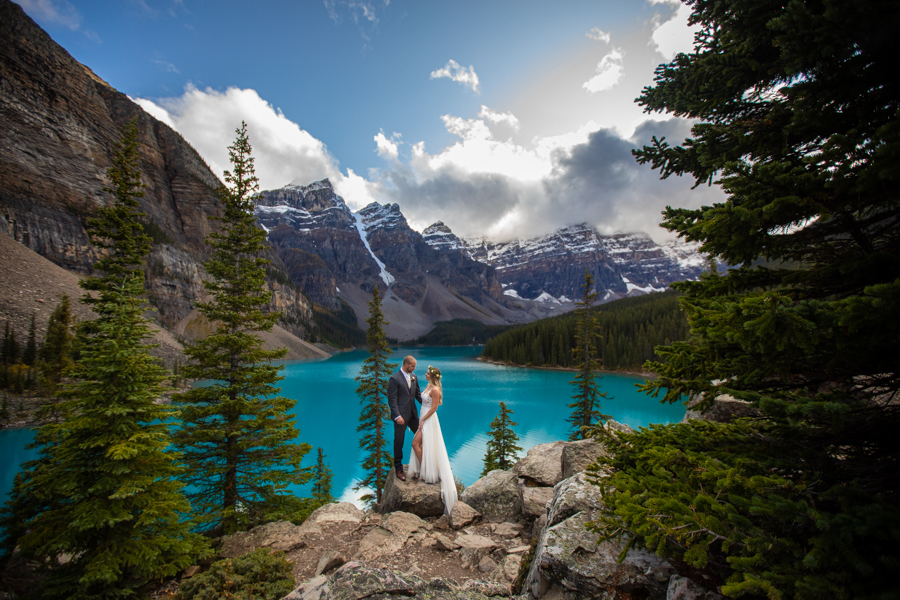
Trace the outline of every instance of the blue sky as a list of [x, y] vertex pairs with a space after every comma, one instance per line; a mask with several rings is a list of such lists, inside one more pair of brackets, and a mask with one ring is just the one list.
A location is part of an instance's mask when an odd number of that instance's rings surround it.
[[397, 202], [416, 230], [441, 219], [460, 235], [505, 239], [548, 233], [558, 227], [586, 221], [605, 231], [646, 231], [658, 239], [666, 236], [656, 225], [666, 204], [694, 207], [721, 199], [721, 191], [704, 187], [691, 191], [691, 181], [660, 181], [655, 173], [634, 163], [629, 150], [657, 133], [679, 140], [688, 134], [690, 124], [661, 115], [645, 115], [632, 101], [652, 79], [655, 66], [692, 47], [692, 32], [687, 24], [688, 10], [675, 0], [534, 1], [312, 0], [239, 2], [227, 0], [19, 0], [20, 6], [72, 55], [151, 113], [174, 127], [199, 151], [218, 175], [228, 166], [226, 149], [242, 119], [247, 121], [263, 189], [329, 177], [351, 207]]

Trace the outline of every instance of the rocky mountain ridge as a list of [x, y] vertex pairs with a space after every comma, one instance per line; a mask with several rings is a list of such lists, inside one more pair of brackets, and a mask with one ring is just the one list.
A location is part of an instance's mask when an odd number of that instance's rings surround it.
[[293, 184], [277, 190], [264, 191], [256, 210], [259, 223], [267, 232], [269, 242], [295, 284], [315, 302], [335, 309], [344, 301], [354, 309], [360, 326], [364, 327], [372, 292], [376, 286], [384, 293], [383, 308], [388, 324], [385, 328], [387, 335], [402, 340], [412, 339], [427, 332], [435, 322], [457, 318], [475, 319], [490, 324], [529, 322], [552, 313], [548, 309], [518, 306], [506, 297], [493, 267], [474, 260], [464, 252], [431, 247], [421, 234], [410, 228], [398, 205], [373, 203], [354, 213], [326, 179], [306, 186]]
[[[86, 222], [94, 210], [113, 201], [107, 174], [122, 126], [132, 119], [138, 120], [140, 164], [145, 195], [140, 204], [155, 242], [146, 265], [148, 296], [158, 323], [184, 340], [203, 334], [210, 329], [194, 307], [205, 298], [203, 261], [209, 256], [204, 239], [217, 226], [213, 218], [221, 215], [221, 206], [214, 192], [222, 184], [193, 148], [177, 132], [155, 119], [72, 57], [11, 1], [0, 0], [0, 125], [0, 231], [59, 266], [78, 273], [89, 274], [98, 256], [87, 235]], [[283, 312], [282, 326], [294, 334], [305, 335], [304, 323], [311, 321], [311, 305], [296, 288], [270, 277], [268, 284], [274, 295], [269, 309]], [[276, 256], [273, 270], [284, 269]], [[309, 347], [311, 354], [322, 355], [316, 348]]]
[[476, 260], [494, 267], [503, 283], [504, 293], [510, 296], [544, 302], [568, 303], [580, 297], [586, 269], [594, 275], [596, 290], [604, 302], [628, 296], [663, 291], [673, 282], [696, 278], [704, 268], [707, 259], [699, 252], [699, 244], [677, 240], [659, 245], [644, 233], [623, 233], [604, 236], [586, 223], [561, 228], [550, 234], [529, 239], [498, 243], [481, 238], [468, 239], [458, 238], [443, 222], [436, 222], [423, 232], [426, 242], [436, 248], [463, 251]]

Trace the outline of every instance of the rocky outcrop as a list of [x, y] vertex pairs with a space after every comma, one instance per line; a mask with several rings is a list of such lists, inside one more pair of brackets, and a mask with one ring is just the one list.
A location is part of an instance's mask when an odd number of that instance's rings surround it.
[[508, 518], [512, 515], [520, 515], [522, 506], [521, 497], [518, 487], [516, 474], [502, 470], [496, 470], [490, 472], [465, 489], [459, 497], [460, 500], [473, 508], [486, 518]]
[[408, 512], [423, 517], [438, 517], [444, 514], [444, 506], [440, 491], [440, 483], [430, 484], [420, 480], [415, 480], [410, 477], [405, 481], [396, 478], [395, 471], [391, 469], [384, 487], [381, 511], [387, 513], [398, 511]]
[[525, 457], [517, 462], [512, 471], [515, 475], [539, 486], [547, 486], [552, 487], [562, 479], [562, 455], [566, 442], [559, 441], [535, 446], [528, 451]]
[[592, 439], [587, 439], [568, 443], [564, 447], [561, 456], [561, 475], [562, 479], [567, 479], [578, 473], [586, 470], [589, 465], [595, 462], [600, 458], [610, 456], [609, 452], [604, 445]]
[[701, 419], [721, 423], [728, 423], [739, 418], [756, 418], [761, 416], [761, 412], [748, 402], [736, 399], [729, 395], [723, 394], [718, 396], [707, 406], [702, 411], [694, 410], [703, 399], [694, 400], [688, 404], [688, 409], [681, 422], [685, 423], [691, 420]]

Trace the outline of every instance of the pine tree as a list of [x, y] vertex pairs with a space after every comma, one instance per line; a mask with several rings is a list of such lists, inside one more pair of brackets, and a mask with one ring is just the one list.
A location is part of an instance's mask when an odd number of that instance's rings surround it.
[[11, 365], [17, 363], [19, 359], [19, 345], [15, 337], [15, 331], [11, 329], [8, 319], [6, 322], [2, 346], [2, 356], [0, 356], [0, 362]]
[[601, 366], [597, 358], [596, 337], [598, 326], [596, 314], [593, 309], [597, 299], [597, 295], [593, 288], [594, 277], [586, 269], [581, 298], [577, 303], [575, 312], [576, 324], [574, 334], [576, 345], [573, 353], [578, 372], [571, 382], [577, 392], [572, 397], [574, 402], [567, 405], [573, 410], [567, 421], [573, 426], [568, 440], [586, 439], [587, 429], [592, 427], [599, 421], [603, 422], [610, 417], [599, 412], [599, 398], [609, 399], [608, 393], [599, 391], [600, 376], [597, 372]]
[[205, 266], [212, 279], [203, 283], [213, 299], [197, 306], [216, 331], [186, 348], [185, 353], [194, 361], [181, 368], [184, 377], [214, 382], [177, 395], [182, 404], [182, 426], [174, 435], [177, 448], [183, 452], [188, 471], [182, 478], [191, 490], [188, 496], [203, 522], [202, 528], [230, 533], [285, 515], [293, 501], [287, 486], [308, 482], [311, 473], [300, 464], [310, 445], [293, 443], [299, 433], [289, 413], [295, 401], [278, 395], [279, 366], [269, 362], [284, 357], [286, 349], [265, 351], [256, 332], [270, 331], [279, 314], [262, 312], [272, 296], [265, 288], [265, 267], [269, 261], [257, 255], [266, 248], [265, 232], [257, 226], [253, 210], [259, 191], [245, 122], [241, 124], [234, 143], [229, 149], [232, 170], [225, 172], [226, 185], [217, 192], [224, 210], [220, 231], [211, 233], [206, 240], [213, 251]]
[[313, 476], [312, 497], [319, 507], [335, 501], [331, 493], [332, 487], [332, 472], [326, 464], [324, 460], [325, 456], [321, 447], [317, 448], [317, 461], [313, 471]]
[[[4, 513], [7, 547], [16, 544], [22, 555], [48, 567], [44, 597], [109, 598], [132, 597], [145, 582], [171, 576], [194, 562], [205, 544], [198, 535], [191, 534], [184, 516], [191, 510], [175, 477], [181, 470], [166, 449], [170, 442], [166, 423], [170, 410], [154, 401], [160, 397], [165, 374], [143, 341], [152, 335], [143, 313], [144, 274], [138, 267], [149, 249], [139, 223], [135, 191], [140, 187], [140, 173], [115, 190], [115, 205], [97, 210], [97, 217], [88, 221], [93, 240], [110, 252], [94, 265], [99, 274], [83, 280], [80, 287], [97, 293], [94, 298], [86, 294], [82, 300], [92, 306], [99, 317], [78, 327], [80, 358], [69, 371], [73, 382], [64, 386], [59, 411], [63, 418], [40, 426], [33, 445], [39, 449], [39, 458], [25, 465]], [[122, 170], [138, 166], [136, 121], [125, 127], [108, 175], [115, 184], [125, 176]]]
[[37, 358], [36, 327], [35, 316], [33, 312], [31, 319], [27, 342], [22, 357], [23, 363], [31, 367], [35, 366], [35, 362]]
[[487, 433], [489, 438], [484, 459], [484, 466], [481, 476], [485, 476], [491, 471], [499, 469], [506, 470], [513, 466], [518, 459], [517, 453], [523, 449], [516, 444], [519, 438], [511, 428], [518, 424], [510, 419], [512, 412], [502, 400], [499, 405], [500, 411], [491, 424], [491, 428]]
[[647, 365], [660, 376], [644, 388], [671, 403], [689, 395], [701, 400], [701, 411], [723, 393], [748, 402], [761, 411], [759, 419], [722, 425], [699, 421], [657, 428], [629, 438], [611, 462], [618, 472], [601, 484], [609, 512], [598, 527], [607, 536], [620, 531], [635, 543], [709, 573], [723, 583], [722, 594], [777, 598], [873, 598], [897, 595], [893, 565], [900, 564], [900, 447], [896, 442], [900, 411], [895, 400], [900, 392], [900, 201], [900, 88], [895, 83], [894, 23], [900, 15], [897, 2], [776, 2], [772, 0], [703, 0], [692, 3], [691, 22], [699, 27], [694, 51], [658, 68], [654, 86], [646, 88], [638, 101], [650, 111], [666, 111], [695, 121], [690, 139], [675, 147], [656, 139], [635, 156], [664, 175], [690, 175], [699, 183], [717, 183], [727, 193], [724, 201], [697, 209], [666, 208], [663, 225], [735, 268], [677, 285], [691, 326], [690, 339], [657, 350], [663, 360]]
[[366, 453], [362, 464], [366, 476], [357, 483], [355, 490], [369, 490], [373, 493], [364, 494], [360, 499], [372, 505], [381, 503], [383, 489], [389, 473], [393, 466], [392, 458], [387, 448], [388, 442], [385, 431], [390, 420], [390, 413], [386, 396], [388, 380], [398, 365], [388, 362], [388, 357], [392, 354], [383, 330], [386, 323], [381, 308], [380, 292], [376, 285], [369, 306], [369, 312], [367, 336], [367, 348], [370, 355], [364, 360], [356, 380], [359, 384], [357, 390], [361, 406], [357, 431], [362, 433], [358, 447]]
[[71, 311], [70, 300], [67, 295], [62, 295], [60, 302], [51, 314], [44, 342], [39, 352], [39, 357], [48, 382], [52, 384], [57, 384], [61, 382], [64, 372], [72, 365], [74, 349], [74, 337], [72, 330], [74, 324], [74, 317]]

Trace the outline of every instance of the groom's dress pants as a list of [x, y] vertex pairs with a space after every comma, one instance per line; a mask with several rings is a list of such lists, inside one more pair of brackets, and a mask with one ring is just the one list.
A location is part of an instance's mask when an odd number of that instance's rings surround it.
[[407, 426], [414, 434], [418, 431], [419, 421], [418, 417], [414, 417], [405, 421], [404, 425], [400, 425], [394, 420], [394, 463], [396, 469], [402, 469], [403, 465], [403, 450], [405, 437], [405, 433]]

